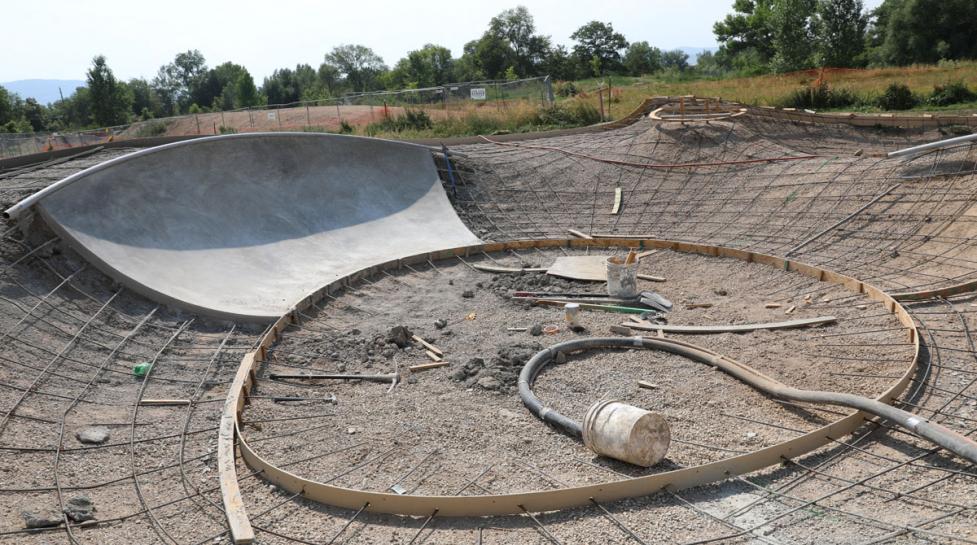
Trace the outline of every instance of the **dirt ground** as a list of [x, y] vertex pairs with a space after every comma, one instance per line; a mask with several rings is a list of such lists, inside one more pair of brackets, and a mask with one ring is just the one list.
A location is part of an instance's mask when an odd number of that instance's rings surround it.
[[[714, 369], [674, 355], [640, 350], [587, 352], [570, 356], [565, 364], [552, 366], [538, 378], [535, 390], [548, 406], [578, 420], [599, 399], [613, 398], [665, 415], [674, 438], [667, 459], [652, 468], [640, 468], [595, 455], [577, 441], [537, 421], [523, 406], [514, 387], [519, 370], [532, 354], [554, 343], [588, 335], [609, 335], [609, 326], [626, 321], [622, 314], [583, 311], [581, 323], [588, 331], [575, 334], [564, 325], [560, 308], [536, 307], [508, 298], [512, 290], [599, 292], [603, 284], [564, 280], [537, 273], [503, 275], [474, 271], [459, 260], [436, 263], [437, 269], [377, 278], [330, 302], [272, 349], [270, 361], [258, 371], [260, 395], [320, 398], [328, 393], [338, 396], [330, 416], [246, 427], [246, 438], [301, 426], [309, 430], [300, 438], [260, 443], [259, 452], [278, 465], [344, 446], [351, 449], [289, 468], [305, 478], [326, 481], [374, 455], [385, 455], [381, 461], [332, 481], [338, 485], [383, 491], [397, 482], [415, 494], [453, 494], [484, 469], [489, 472], [477, 482], [483, 493], [507, 493], [595, 483], [700, 464], [771, 445], [839, 418], [839, 414], [782, 405]], [[643, 261], [639, 272], [667, 277], [664, 283], [644, 283], [675, 302], [667, 321], [683, 325], [756, 323], [830, 315], [838, 317], [838, 324], [808, 329], [678, 337], [726, 354], [792, 386], [877, 396], [892, 380], [875, 377], [899, 376], [911, 362], [912, 350], [905, 342], [906, 330], [879, 304], [844, 289], [758, 264], [662, 251]], [[410, 374], [407, 381], [388, 393], [386, 385], [369, 382], [301, 381], [266, 378], [272, 373], [389, 373], [429, 361], [418, 343], [402, 349], [386, 341], [389, 329], [402, 324], [443, 350], [448, 367]], [[276, 403], [269, 401], [251, 404], [243, 419], [292, 418], [320, 410], [321, 402]], [[812, 304], [799, 295], [770, 310], [767, 291], [800, 281], [806, 281]], [[847, 336], [868, 329], [882, 332], [858, 335], [859, 345], [819, 357], [824, 336]], [[561, 252], [549, 251], [523, 256], [492, 256], [504, 265], [548, 265]], [[569, 542], [594, 542], [593, 519], [584, 519], [576, 529], [562, 529]], [[629, 525], [642, 536], [664, 531], [656, 518], [639, 518]], [[536, 324], [561, 327], [554, 335], [507, 331], [510, 327], [531, 328]], [[659, 385], [653, 390], [637, 388], [639, 378]], [[492, 542], [519, 543], [525, 536], [515, 535]], [[688, 304], [709, 302], [711, 309], [688, 309]], [[378, 540], [365, 528], [361, 540]]]
[[[458, 260], [373, 277], [311, 311], [273, 349], [244, 415], [245, 435], [258, 452], [288, 467], [305, 476], [378, 491], [397, 483], [415, 493], [483, 494], [606, 481], [720, 459], [786, 439], [841, 416], [838, 409], [777, 404], [719, 371], [673, 356], [647, 351], [603, 351], [575, 355], [541, 373], [535, 390], [545, 403], [577, 420], [594, 401], [609, 395], [666, 415], [674, 438], [665, 462], [645, 470], [606, 460], [533, 418], [515, 394], [514, 375], [535, 350], [579, 335], [565, 330], [538, 337], [506, 328], [561, 324], [561, 310], [513, 303], [504, 296], [511, 290], [597, 290], [601, 288], [531, 274], [512, 276], [476, 272]], [[485, 240], [566, 237], [568, 229], [710, 243], [790, 257], [860, 278], [892, 291], [948, 286], [976, 278], [977, 248], [972, 209], [977, 202], [977, 150], [967, 146], [909, 161], [885, 159], [882, 152], [942, 137], [938, 131], [918, 132], [806, 124], [745, 116], [731, 122], [662, 125], [643, 120], [622, 129], [523, 142], [551, 149], [488, 145], [459, 147], [455, 207], [468, 226]], [[215, 462], [216, 430], [229, 381], [263, 331], [254, 325], [219, 323], [155, 304], [118, 287], [41, 229], [24, 239], [18, 226], [4, 223], [0, 248], [0, 543], [229, 543]], [[465, 519], [382, 516], [331, 508], [279, 491], [239, 461], [237, 468], [243, 498], [261, 543], [665, 543], [870, 544], [969, 543], [977, 541], [977, 469], [886, 422], [876, 422], [801, 458], [704, 487], [552, 513]], [[745, 323], [833, 315], [839, 322], [818, 328], [682, 338], [736, 358], [791, 385], [875, 395], [902, 373], [911, 356], [904, 329], [882, 308], [844, 290], [763, 265], [663, 251], [641, 265], [667, 282], [643, 284], [674, 301], [671, 324]], [[908, 304], [925, 346], [911, 388], [895, 405], [968, 435], [977, 429], [976, 297], [968, 294]], [[405, 325], [444, 350], [448, 367], [416, 373], [388, 394], [384, 384], [271, 381], [269, 373], [313, 370], [382, 373], [429, 361], [416, 347], [399, 349], [384, 340], [393, 325]], [[74, 172], [129, 150], [107, 150], [87, 157], [0, 174], [0, 204], [11, 204]], [[28, 531], [24, 511], [59, 517], [61, 505], [80, 495], [93, 500], [95, 521]], [[491, 256], [503, 264], [545, 265], [564, 253], [556, 250]], [[627, 317], [584, 312], [585, 335], [603, 335]], [[83, 445], [75, 435], [92, 427], [105, 427], [110, 437], [102, 446]], [[140, 399], [191, 399], [190, 406], [147, 407]], [[613, 165], [566, 154], [562, 150], [656, 167]], [[148, 380], [132, 376], [133, 365], [156, 360]], [[808, 154], [815, 158], [754, 163], [729, 162]], [[621, 213], [610, 214], [616, 187], [623, 190]], [[723, 165], [681, 168], [680, 163], [716, 161]], [[638, 379], [656, 383], [656, 389], [638, 389]], [[714, 304], [709, 308], [688, 309], [691, 302]], [[309, 399], [274, 402], [282, 395]]]

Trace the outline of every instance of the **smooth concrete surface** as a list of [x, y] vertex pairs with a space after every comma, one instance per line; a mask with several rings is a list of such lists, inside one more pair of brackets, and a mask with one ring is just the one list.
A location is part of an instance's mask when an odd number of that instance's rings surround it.
[[419, 146], [374, 139], [315, 133], [257, 133], [210, 137], [148, 149], [98, 165], [61, 182], [56, 190], [44, 196], [35, 204], [48, 225], [103, 271], [133, 289], [158, 301], [225, 318], [270, 321], [287, 312], [298, 300], [330, 281], [369, 266], [408, 255], [480, 242], [458, 218], [442, 187], [430, 150]]

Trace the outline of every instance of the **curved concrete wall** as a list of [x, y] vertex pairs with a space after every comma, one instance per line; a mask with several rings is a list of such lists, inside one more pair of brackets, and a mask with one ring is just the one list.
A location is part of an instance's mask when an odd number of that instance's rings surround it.
[[104, 272], [147, 296], [203, 313], [226, 318], [273, 321], [311, 291], [357, 270], [414, 253], [479, 242], [457, 216], [442, 187], [429, 150], [419, 146], [374, 139], [314, 133], [258, 133], [205, 138], [148, 149], [110, 161], [63, 180], [35, 204], [47, 223]]

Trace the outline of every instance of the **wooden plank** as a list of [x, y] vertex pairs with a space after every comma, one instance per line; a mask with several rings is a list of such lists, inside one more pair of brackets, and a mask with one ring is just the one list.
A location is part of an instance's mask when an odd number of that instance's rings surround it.
[[444, 353], [438, 348], [417, 335], [413, 335], [412, 338], [414, 341], [423, 346], [429, 351], [440, 357], [443, 357]]
[[780, 322], [750, 324], [703, 326], [662, 325], [646, 322], [621, 324], [634, 329], [649, 331], [659, 331], [667, 333], [684, 334], [710, 334], [733, 333], [743, 333], [762, 330], [790, 329], [821, 325], [837, 322], [837, 318], [833, 316], [826, 316], [822, 317], [809, 318]]
[[429, 350], [425, 350], [425, 355], [430, 358], [433, 362], [441, 362], [442, 358], [436, 354]]
[[574, 229], [567, 229], [568, 233], [574, 236], [582, 239], [591, 240], [593, 239], [593, 237], [582, 232]]
[[613, 207], [611, 213], [613, 215], [617, 215], [620, 209], [622, 198], [622, 189], [619, 187], [615, 187], [615, 195]]
[[449, 363], [444, 361], [438, 361], [429, 363], [414, 365], [408, 367], [409, 371], [413, 372], [417, 372], [431, 369], [443, 367], [449, 365]]
[[185, 406], [190, 404], [190, 399], [143, 399], [139, 401], [139, 406]]
[[237, 416], [243, 405], [243, 395], [249, 386], [256, 352], [250, 352], [245, 355], [229, 388], [219, 427], [217, 461], [223, 504], [232, 540], [236, 545], [244, 545], [253, 543], [255, 536], [244, 505], [236, 473], [235, 438], [237, 431]]
[[473, 268], [481, 271], [493, 273], [525, 273], [546, 272], [547, 268], [517, 268], [480, 264], [470, 264]]

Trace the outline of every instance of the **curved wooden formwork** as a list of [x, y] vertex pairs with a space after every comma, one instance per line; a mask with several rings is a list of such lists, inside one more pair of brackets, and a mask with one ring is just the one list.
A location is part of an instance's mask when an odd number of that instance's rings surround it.
[[573, 239], [526, 241], [485, 244], [421, 254], [374, 266], [329, 284], [307, 297], [290, 312], [279, 319], [265, 334], [256, 350], [245, 355], [227, 397], [219, 444], [219, 464], [225, 508], [235, 543], [248, 543], [253, 538], [234, 472], [234, 444], [235, 438], [244, 463], [267, 480], [283, 489], [312, 500], [343, 508], [398, 515], [481, 516], [550, 511], [590, 504], [594, 501], [611, 501], [652, 494], [665, 489], [678, 490], [710, 483], [780, 463], [783, 459], [800, 456], [853, 432], [869, 417], [861, 412], [847, 416], [801, 436], [752, 452], [701, 465], [635, 478], [584, 486], [513, 494], [473, 496], [434, 496], [406, 495], [344, 488], [310, 480], [275, 466], [251, 448], [241, 431], [241, 411], [252, 383], [256, 366], [264, 360], [269, 349], [300, 312], [357, 280], [382, 271], [473, 254], [532, 248], [612, 248], [664, 249], [760, 263], [841, 286], [879, 302], [905, 326], [914, 350], [912, 358], [901, 377], [876, 398], [889, 404], [906, 389], [916, 368], [920, 349], [918, 333], [912, 317], [895, 299], [880, 289], [851, 277], [799, 262], [764, 254], [716, 246], [652, 239]]

